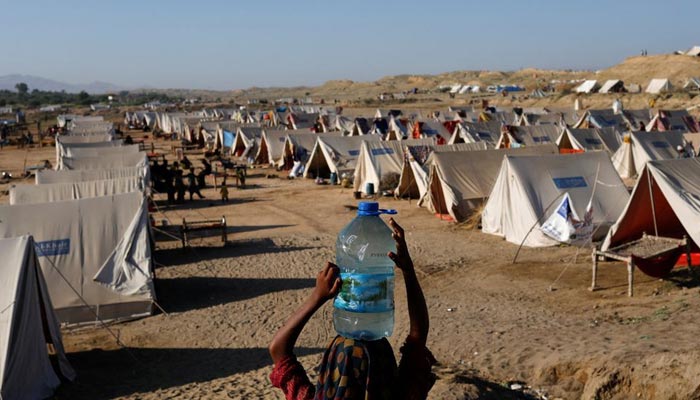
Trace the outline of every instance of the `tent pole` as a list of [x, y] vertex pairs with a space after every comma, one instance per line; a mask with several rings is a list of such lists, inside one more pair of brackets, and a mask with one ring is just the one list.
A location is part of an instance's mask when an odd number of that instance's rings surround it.
[[648, 165], [646, 169], [648, 185], [652, 210], [652, 214], [654, 227], [655, 234], [658, 238], [658, 230], [656, 217], [655, 210], [655, 206], [652, 188], [652, 185], [650, 175], [649, 168]]

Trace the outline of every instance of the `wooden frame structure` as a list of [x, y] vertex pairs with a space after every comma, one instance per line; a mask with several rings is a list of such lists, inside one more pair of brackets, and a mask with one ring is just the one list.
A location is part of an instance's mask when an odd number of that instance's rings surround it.
[[592, 251], [592, 282], [590, 290], [594, 291], [599, 288], [596, 286], [598, 264], [599, 260], [611, 259], [625, 262], [627, 264], [628, 280], [628, 296], [633, 297], [634, 271], [636, 266], [633, 259], [633, 256], [636, 250], [642, 247], [646, 248], [645, 256], [638, 258], [651, 259], [669, 254], [678, 250], [679, 247], [684, 247], [689, 271], [692, 277], [695, 277], [692, 267], [692, 263], [690, 249], [690, 244], [685, 235], [682, 239], [669, 238], [650, 235], [643, 233], [643, 238], [611, 248], [605, 251], [601, 251], [594, 247]]
[[184, 218], [182, 219], [181, 232], [182, 247], [184, 248], [189, 247], [188, 233], [193, 232], [221, 229], [221, 238], [224, 245], [227, 243], [227, 224], [226, 217], [223, 216], [219, 219], [188, 221]]

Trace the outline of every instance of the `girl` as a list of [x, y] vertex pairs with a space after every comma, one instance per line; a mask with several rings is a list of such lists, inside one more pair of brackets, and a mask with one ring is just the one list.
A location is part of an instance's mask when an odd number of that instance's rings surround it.
[[303, 368], [294, 355], [293, 350], [296, 341], [303, 328], [311, 317], [325, 302], [334, 298], [340, 290], [342, 284], [338, 267], [329, 262], [318, 274], [315, 288], [308, 300], [294, 313], [276, 334], [269, 348], [274, 365], [270, 378], [274, 386], [280, 388], [288, 400], [337, 399], [425, 399], [435, 380], [430, 368], [436, 362], [426, 345], [429, 323], [427, 306], [406, 245], [404, 230], [391, 218], [390, 223], [398, 252], [387, 254], [402, 272], [406, 288], [410, 324], [410, 331], [401, 349], [402, 357], [397, 367], [393, 351], [386, 338], [375, 341], [362, 341], [336, 336], [330, 343], [321, 360], [318, 380], [315, 385], [311, 383]]

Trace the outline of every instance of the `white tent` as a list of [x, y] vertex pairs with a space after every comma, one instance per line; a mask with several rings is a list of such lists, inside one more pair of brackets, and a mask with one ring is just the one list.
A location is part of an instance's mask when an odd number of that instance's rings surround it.
[[618, 150], [622, 142], [622, 136], [613, 128], [595, 128], [585, 129], [565, 128], [560, 136], [557, 140], [557, 144], [560, 150], [582, 151], [605, 151], [611, 155]]
[[[592, 230], [596, 226], [598, 232], [603, 232], [618, 218], [629, 198], [629, 194], [605, 152], [589, 152], [580, 154], [533, 156], [505, 156], [499, 174], [482, 214], [482, 231], [501, 236], [511, 243], [534, 247], [552, 246], [560, 243], [547, 235], [540, 229], [546, 218], [559, 211], [558, 204], [568, 195], [570, 213], [584, 218], [587, 213], [590, 201], [591, 210], [589, 222]], [[572, 216], [564, 215], [564, 219]]]
[[[0, 239], [0, 252], [2, 259], [0, 266], [0, 350], [0, 398], [5, 400], [20, 399], [43, 399], [51, 397], [55, 388], [61, 384], [61, 377], [72, 381], [75, 377], [75, 373], [68, 362], [64, 351], [60, 329], [34, 247], [35, 243], [31, 236], [22, 236], [14, 238]], [[47, 344], [52, 345], [58, 365], [53, 364], [49, 356]]]
[[231, 151], [233, 156], [243, 159], [254, 156], [259, 147], [263, 131], [261, 126], [243, 126], [242, 127], [238, 127]]
[[354, 191], [365, 192], [367, 183], [372, 183], [375, 191], [390, 189], [395, 188], [381, 188], [382, 178], [390, 174], [395, 174], [398, 179], [402, 170], [404, 158], [404, 148], [407, 146], [426, 146], [435, 144], [435, 139], [413, 139], [400, 141], [364, 141], [361, 145], [359, 157], [354, 172]]
[[138, 176], [102, 180], [97, 180], [67, 183], [59, 183], [35, 185], [13, 185], [9, 191], [10, 204], [28, 204], [75, 200], [94, 197], [107, 196], [138, 191], [144, 192], [146, 189], [143, 178]]
[[575, 92], [580, 93], [593, 93], [599, 86], [596, 80], [585, 80], [583, 83], [578, 86], [575, 90]]
[[612, 92], [619, 92], [624, 90], [624, 82], [620, 80], [614, 79], [612, 80], [607, 80], [602, 86], [598, 92], [601, 93], [606, 94]]
[[424, 120], [422, 121], [413, 121], [413, 125], [409, 136], [414, 139], [423, 138], [435, 138], [440, 144], [447, 144], [450, 140], [452, 136], [452, 133], [448, 131], [442, 123], [432, 120]]
[[653, 94], [657, 94], [667, 92], [672, 90], [672, 86], [669, 80], [664, 78], [656, 78], [651, 80], [645, 91], [647, 93]]
[[388, 131], [386, 135], [385, 140], [402, 140], [407, 137], [408, 133], [408, 129], [401, 121], [398, 117], [394, 117], [394, 115], [390, 115], [388, 122]]
[[61, 157], [60, 169], [71, 170], [100, 169], [104, 169], [128, 167], [137, 167], [148, 168], [148, 157], [143, 151], [137, 153], [115, 154], [111, 154], [99, 156], [77, 157]]
[[68, 183], [98, 180], [105, 180], [130, 177], [139, 177], [144, 179], [144, 185], [148, 186], [149, 180], [150, 172], [148, 167], [121, 167], [123, 168], [105, 169], [77, 170], [62, 170], [60, 171], [46, 170], [37, 171], [35, 178], [35, 184]]
[[422, 198], [425, 194], [427, 190], [428, 170], [431, 160], [430, 155], [434, 152], [463, 152], [470, 151], [487, 150], [488, 148], [485, 142], [479, 142], [475, 143], [463, 143], [443, 145], [411, 145], [405, 146], [403, 162], [399, 182], [394, 192], [395, 196], [402, 198]]
[[[644, 233], [677, 238], [687, 235], [697, 248], [700, 243], [700, 190], [700, 160], [693, 158], [680, 159], [648, 162], [640, 174], [626, 207], [608, 233], [602, 246], [604, 250], [641, 238]], [[649, 195], [651, 187], [653, 196]]]
[[86, 135], [64, 135], [60, 136], [60, 142], [64, 144], [92, 143], [110, 142], [114, 139], [112, 135], [102, 133], [104, 134]]
[[612, 162], [619, 174], [623, 178], [634, 178], [643, 169], [644, 165], [649, 161], [672, 159], [677, 158], [678, 155], [677, 146], [685, 146], [683, 132], [681, 131], [667, 131], [665, 132], [633, 132], [625, 136], [623, 142], [619, 148], [612, 156]]
[[461, 221], [469, 217], [472, 211], [484, 202], [488, 197], [499, 172], [503, 156], [512, 154], [531, 155], [557, 154], [557, 148], [552, 144], [547, 145], [527, 147], [520, 149], [505, 149], [463, 152], [434, 152], [431, 156], [426, 195], [421, 198], [419, 205], [429, 208], [431, 212], [444, 216], [448, 215], [455, 221]]
[[60, 156], [58, 161], [60, 165], [62, 157], [73, 158], [99, 157], [117, 155], [136, 154], [140, 152], [140, 148], [139, 144], [115, 146], [107, 146], [102, 143], [115, 143], [113, 142], [102, 142], [97, 144], [95, 143], [89, 143], [88, 146], [77, 146], [69, 144], [57, 144], [57, 152]]
[[555, 125], [536, 125], [532, 126], [509, 126], [501, 131], [501, 135], [495, 147], [498, 148], [517, 148], [525, 146], [529, 147], [543, 145], [555, 144], [561, 133], [562, 128]]
[[277, 130], [265, 129], [262, 135], [260, 145], [255, 156], [254, 164], [268, 164], [279, 168], [284, 163], [282, 159], [285, 144], [288, 132], [293, 132], [295, 131], [283, 130]]
[[63, 142], [63, 137], [56, 136], [55, 146], [56, 150], [56, 165], [59, 165], [62, 157], [66, 156], [71, 157], [73, 153], [72, 150], [77, 149], [93, 149], [117, 147], [123, 146], [123, 141], [119, 140], [81, 143]]
[[[42, 270], [48, 284], [51, 298], [60, 321], [68, 323], [95, 322], [95, 313], [103, 320], [120, 319], [150, 314], [155, 295], [152, 279], [152, 268], [148, 213], [145, 197], [140, 191], [132, 193], [61, 202], [5, 206], [0, 206], [0, 238], [13, 237], [29, 233], [35, 238]], [[83, 299], [92, 309], [86, 309]]]
[[317, 136], [315, 144], [306, 164], [303, 177], [318, 177], [329, 178], [332, 172], [336, 172], [340, 178], [341, 173], [351, 173], [354, 171], [358, 157], [360, 153], [360, 148], [363, 141], [381, 141], [381, 136], [377, 135], [347, 136], [334, 136], [323, 134]]

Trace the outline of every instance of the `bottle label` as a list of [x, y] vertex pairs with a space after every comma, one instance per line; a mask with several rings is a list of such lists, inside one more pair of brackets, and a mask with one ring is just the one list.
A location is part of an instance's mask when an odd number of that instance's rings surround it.
[[334, 307], [348, 311], [363, 313], [375, 313], [391, 311], [394, 309], [393, 293], [394, 289], [394, 273], [376, 274], [341, 273], [342, 287], [334, 302]]

